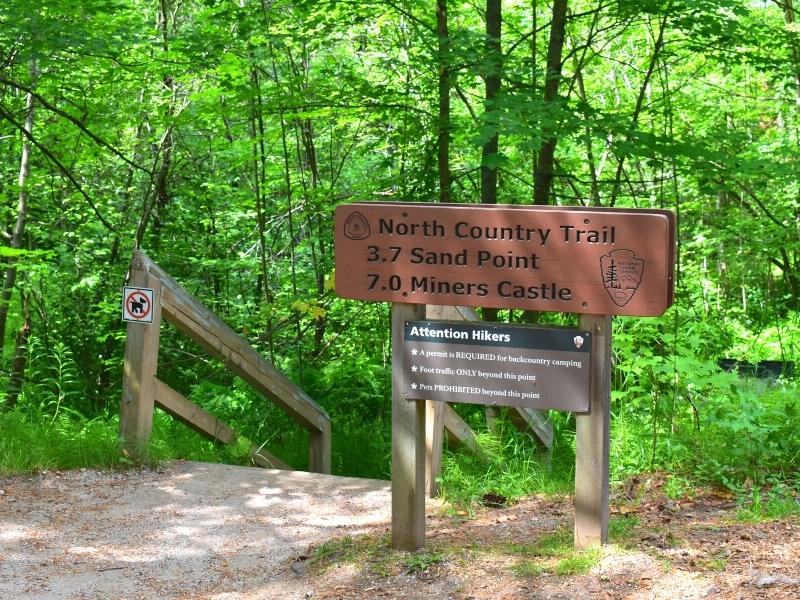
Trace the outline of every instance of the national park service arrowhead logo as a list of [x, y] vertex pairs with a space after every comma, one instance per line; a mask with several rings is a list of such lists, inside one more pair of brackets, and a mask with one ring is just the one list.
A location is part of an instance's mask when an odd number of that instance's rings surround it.
[[636, 257], [633, 251], [626, 249], [618, 249], [601, 256], [601, 272], [604, 286], [615, 304], [620, 307], [625, 306], [635, 294], [642, 280], [644, 264], [644, 260]]
[[347, 238], [358, 241], [358, 240], [362, 240], [370, 236], [370, 228], [369, 223], [362, 213], [355, 210], [347, 219], [344, 225], [344, 234]]

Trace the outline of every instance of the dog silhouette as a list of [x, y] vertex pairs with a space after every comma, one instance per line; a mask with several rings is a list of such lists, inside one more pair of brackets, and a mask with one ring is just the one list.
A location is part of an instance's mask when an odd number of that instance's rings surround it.
[[134, 298], [132, 296], [130, 300], [131, 306], [130, 311], [132, 315], [139, 314], [143, 314], [145, 305], [147, 303], [147, 299], [142, 296], [138, 301]]

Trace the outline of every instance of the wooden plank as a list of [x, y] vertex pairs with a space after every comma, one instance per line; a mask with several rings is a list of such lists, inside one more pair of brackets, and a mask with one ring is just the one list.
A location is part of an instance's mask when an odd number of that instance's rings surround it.
[[474, 432], [449, 404], [443, 403], [445, 407], [444, 411], [444, 428], [447, 434], [448, 442], [455, 445], [465, 445], [472, 453], [480, 454], [480, 450]]
[[415, 305], [395, 303], [392, 307], [392, 517], [392, 544], [397, 549], [413, 551], [423, 547], [425, 535], [425, 404], [423, 400], [406, 400], [403, 394], [405, 386], [405, 369], [403, 351], [404, 321], [420, 320], [425, 316], [424, 305]]
[[426, 459], [426, 470], [425, 474], [426, 480], [426, 489], [429, 496], [435, 498], [438, 494], [438, 484], [437, 480], [441, 475], [442, 456], [443, 450], [444, 418], [444, 412], [446, 403], [437, 401], [425, 401], [426, 419], [425, 433]]
[[[155, 377], [155, 404], [160, 408], [199, 433], [211, 439], [230, 445], [235, 444], [238, 437], [234, 430], [225, 423], [192, 402], [160, 380]], [[292, 470], [292, 467], [267, 451], [254, 445], [250, 449], [250, 456], [254, 463], [265, 468]]]
[[609, 513], [609, 439], [610, 405], [611, 343], [611, 316], [580, 315], [580, 328], [592, 332], [591, 378], [590, 383], [590, 412], [586, 414], [576, 414], [576, 461], [574, 546], [579, 549], [607, 542]]
[[[426, 470], [425, 474], [427, 494], [431, 497], [436, 497], [438, 493], [438, 485], [437, 480], [441, 475], [444, 429], [444, 402], [425, 401], [426, 417], [425, 438], [426, 454]], [[459, 319], [462, 315], [454, 316], [457, 311], [456, 307], [436, 305], [426, 306], [425, 317], [432, 320], [449, 319]]]
[[131, 322], [127, 323], [127, 333], [120, 407], [120, 434], [123, 450], [138, 460], [146, 460], [148, 445], [152, 428], [152, 418], [154, 407], [154, 382], [157, 369], [161, 318], [161, 287], [159, 279], [145, 270], [131, 268], [129, 275], [129, 286], [154, 289], [152, 310], [153, 314], [152, 323]]
[[154, 388], [156, 405], [194, 430], [214, 440], [227, 444], [233, 444], [237, 436], [234, 430], [225, 423], [192, 402], [160, 380], [156, 378]]
[[326, 412], [301, 389], [281, 373], [226, 324], [203, 305], [142, 252], [136, 252], [133, 263], [143, 269], [148, 270], [160, 279], [163, 287], [162, 299], [164, 316], [182, 333], [191, 338], [210, 354], [223, 362], [226, 367], [289, 414], [310, 432], [310, 469], [330, 473], [330, 419]]
[[283, 470], [295, 470], [291, 466], [281, 460], [264, 449], [254, 445], [250, 448], [250, 457], [256, 465], [265, 468]]
[[509, 410], [508, 414], [511, 421], [520, 431], [524, 432], [529, 429], [535, 434], [535, 439], [542, 445], [548, 449], [552, 448], [554, 434], [552, 426], [546, 418], [544, 411], [528, 408], [519, 407], [515, 410]]

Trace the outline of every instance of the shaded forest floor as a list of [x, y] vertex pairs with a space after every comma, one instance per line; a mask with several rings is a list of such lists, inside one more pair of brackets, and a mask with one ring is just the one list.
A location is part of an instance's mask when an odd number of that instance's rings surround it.
[[426, 550], [416, 553], [395, 552], [389, 547], [390, 497], [387, 482], [194, 463], [177, 462], [152, 471], [108, 472], [85, 470], [0, 478], [0, 596], [24, 600], [89, 599], [204, 600], [319, 599], [585, 599], [800, 598], [800, 517], [745, 522], [734, 498], [726, 492], [702, 491], [685, 500], [669, 500], [660, 477], [633, 482], [612, 499], [611, 543], [600, 550], [576, 553], [572, 549], [573, 498], [530, 497], [507, 506], [481, 506], [469, 514], [433, 500], [428, 506]]
[[725, 491], [706, 491], [681, 501], [670, 500], [662, 490], [662, 480], [636, 482], [612, 500], [611, 543], [600, 551], [572, 552], [573, 498], [555, 499], [529, 498], [505, 508], [480, 508], [477, 513], [429, 516], [425, 552], [403, 556], [388, 551], [389, 533], [331, 542], [311, 550], [307, 593], [315, 598], [450, 598], [459, 600], [480, 599], [672, 599], [708, 598], [727, 599], [764, 598], [800, 598], [800, 519], [796, 516], [770, 521], [743, 521], [734, 497]]

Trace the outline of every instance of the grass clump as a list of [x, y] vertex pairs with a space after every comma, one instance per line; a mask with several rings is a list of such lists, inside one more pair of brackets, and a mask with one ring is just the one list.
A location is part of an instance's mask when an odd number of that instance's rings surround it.
[[786, 486], [779, 484], [768, 491], [763, 493], [757, 489], [751, 490], [748, 500], [740, 499], [741, 505], [736, 514], [736, 519], [741, 522], [756, 523], [800, 515], [800, 498]]
[[324, 572], [330, 568], [342, 563], [349, 563], [366, 564], [378, 576], [385, 577], [399, 571], [400, 558], [391, 548], [391, 536], [388, 534], [380, 537], [365, 535], [357, 537], [346, 536], [329, 540], [314, 548], [311, 553], [311, 563], [318, 572]]
[[366, 535], [355, 538], [348, 536], [329, 540], [314, 548], [311, 554], [311, 563], [320, 574], [333, 566], [343, 563], [363, 565], [370, 571], [379, 577], [384, 578], [403, 573], [417, 575], [428, 573], [431, 568], [445, 562], [445, 551], [429, 548], [412, 553], [396, 551], [391, 547], [391, 535], [386, 535], [378, 537]]
[[593, 568], [599, 565], [602, 554], [600, 547], [592, 547], [582, 550], [574, 550], [572, 530], [561, 528], [551, 534], [543, 536], [533, 544], [513, 544], [506, 547], [507, 553], [522, 557], [510, 568], [513, 573], [521, 577], [533, 577], [548, 573], [564, 576], [588, 573]]
[[356, 549], [354, 541], [350, 535], [344, 537], [326, 541], [319, 546], [315, 548], [312, 554], [312, 564], [320, 564], [341, 562], [342, 561], [347, 562], [352, 561], [356, 554]]
[[612, 516], [609, 521], [609, 540], [615, 543], [623, 544], [629, 541], [634, 537], [636, 528], [639, 524], [640, 520], [637, 516]]
[[439, 564], [444, 561], [444, 557], [441, 553], [426, 551], [422, 551], [412, 554], [402, 561], [406, 569], [406, 574], [419, 574], [428, 571], [431, 567]]

